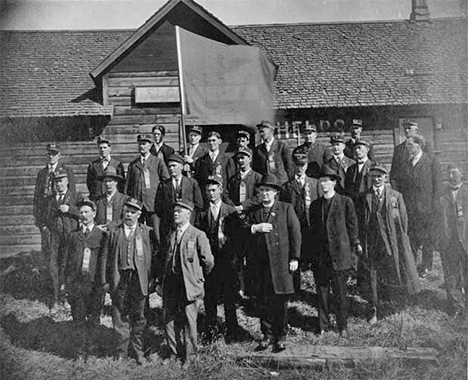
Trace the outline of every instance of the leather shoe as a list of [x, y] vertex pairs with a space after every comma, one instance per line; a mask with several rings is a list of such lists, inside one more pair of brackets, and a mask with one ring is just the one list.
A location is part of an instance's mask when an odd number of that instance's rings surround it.
[[259, 351], [263, 351], [267, 349], [268, 349], [269, 343], [269, 341], [265, 339], [261, 341], [260, 342], [257, 347], [256, 347], [254, 351], [259, 352]]
[[368, 323], [372, 325], [377, 323], [378, 319], [377, 318], [377, 309], [378, 308], [374, 307], [372, 308], [372, 312], [368, 321]]
[[284, 351], [286, 348], [286, 347], [285, 343], [281, 342], [278, 342], [273, 345], [273, 347], [272, 352], [277, 353]]

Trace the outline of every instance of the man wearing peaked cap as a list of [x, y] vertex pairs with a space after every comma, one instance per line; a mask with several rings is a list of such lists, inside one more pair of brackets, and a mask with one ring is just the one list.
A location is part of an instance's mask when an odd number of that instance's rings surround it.
[[321, 167], [323, 163], [324, 155], [326, 151], [326, 147], [322, 144], [316, 142], [317, 134], [317, 127], [313, 124], [307, 123], [303, 130], [304, 143], [295, 148], [293, 152], [293, 156], [296, 151], [302, 151], [307, 153], [308, 168], [306, 173], [310, 177], [317, 178]]
[[369, 156], [371, 145], [367, 142], [363, 140], [358, 140], [354, 145], [354, 156], [356, 160], [356, 163], [350, 166], [345, 175], [345, 194], [350, 197], [355, 201], [357, 200], [359, 196], [371, 186], [372, 182], [369, 172], [373, 164]]
[[196, 161], [207, 153], [208, 149], [199, 144], [202, 137], [202, 127], [195, 125], [189, 129], [187, 138], [189, 143], [187, 148], [187, 152], [181, 152], [183, 155], [185, 163], [184, 168], [184, 172], [190, 176], [194, 175]]
[[[362, 119], [353, 119], [350, 128], [351, 137], [345, 144], [344, 154], [351, 159], [355, 159], [354, 153], [355, 153], [354, 147], [357, 142], [361, 140], [361, 134], [363, 129], [362, 126]], [[371, 161], [375, 161], [372, 144], [368, 143], [367, 144], [369, 148], [368, 156]]]
[[169, 173], [164, 160], [151, 154], [150, 151], [153, 140], [152, 136], [148, 134], [142, 134], [137, 136], [139, 155], [140, 156], [129, 164], [126, 181], [124, 189], [124, 193], [131, 197], [139, 200], [143, 205], [141, 216], [141, 222], [145, 222], [151, 226], [155, 227], [154, 231], [159, 243], [160, 241], [158, 222], [158, 218], [155, 212], [155, 197], [160, 181], [164, 180], [169, 178]]
[[114, 168], [117, 174], [122, 177], [122, 181], [119, 182], [118, 189], [121, 193], [124, 188], [124, 168], [121, 162], [112, 157], [111, 156], [111, 141], [108, 137], [99, 136], [97, 143], [99, 151], [99, 158], [91, 162], [88, 167], [86, 181], [90, 199], [95, 200], [100, 196], [106, 193], [102, 180], [102, 176], [106, 169], [111, 167]]
[[48, 254], [50, 275], [52, 279], [54, 294], [51, 311], [56, 312], [61, 303], [65, 308], [69, 306], [63, 298], [64, 272], [66, 264], [66, 251], [69, 234], [78, 227], [79, 214], [77, 205], [82, 199], [82, 195], [69, 188], [69, 175], [66, 168], [60, 167], [54, 174], [54, 181], [55, 193], [50, 194], [47, 199], [47, 206], [44, 221], [44, 225], [47, 230], [49, 241], [49, 249]]
[[328, 167], [337, 172], [340, 177], [340, 180], [337, 185], [336, 190], [339, 194], [344, 194], [345, 180], [346, 173], [349, 167], [353, 165], [355, 162], [354, 160], [344, 155], [344, 135], [341, 133], [333, 133], [330, 138], [331, 146], [331, 154], [324, 160], [324, 164]]
[[248, 131], [244, 130], [239, 130], [237, 136], [237, 140], [236, 140], [238, 148], [244, 147], [242, 148], [248, 148], [249, 142], [250, 144], [250, 134]]
[[103, 288], [109, 289], [112, 299], [112, 315], [114, 330], [118, 338], [115, 353], [116, 360], [126, 359], [130, 345], [135, 354], [137, 363], [143, 365], [147, 363], [144, 353], [144, 335], [146, 324], [146, 318], [144, 312], [152, 282], [156, 276], [156, 259], [157, 241], [151, 228], [139, 222], [144, 206], [140, 200], [133, 198], [128, 198], [125, 202], [123, 210], [122, 222], [115, 228], [109, 230], [108, 237], [104, 246], [101, 265]]
[[289, 296], [294, 293], [293, 274], [298, 268], [298, 261], [300, 257], [301, 240], [300, 223], [291, 204], [277, 200], [276, 197], [280, 189], [280, 183], [277, 177], [268, 173], [257, 186], [261, 196], [261, 204], [251, 209], [248, 214], [246, 228], [251, 233], [250, 247], [247, 258], [247, 278], [246, 285], [249, 294], [257, 296], [260, 304], [260, 320], [263, 337], [256, 349], [258, 351], [266, 350], [271, 343], [274, 352], [279, 352], [285, 349], [287, 322], [286, 303]]
[[271, 174], [277, 177], [280, 182], [284, 183], [292, 178], [294, 170], [291, 158], [291, 153], [289, 147], [285, 142], [275, 139], [274, 134], [274, 124], [268, 121], [264, 120], [259, 124], [257, 125], [262, 142], [254, 148], [253, 155], [252, 168], [262, 175]]
[[154, 125], [152, 129], [153, 139], [154, 137], [154, 142], [150, 150], [151, 154], [152, 154], [164, 160], [167, 166], [168, 164], [168, 157], [174, 154], [174, 149], [168, 145], [164, 141], [166, 130], [163, 125]]
[[[162, 269], [158, 274], [158, 289], [162, 284], [163, 316], [167, 341], [171, 354], [180, 358], [184, 364], [189, 364], [195, 360], [198, 349], [197, 328], [198, 303], [204, 296], [204, 280], [214, 266], [214, 259], [210, 249], [210, 245], [205, 233], [194, 227], [190, 223], [191, 215], [194, 209], [194, 204], [190, 200], [180, 199], [175, 204], [173, 217], [176, 229], [167, 237], [158, 268]], [[180, 342], [184, 345], [181, 351]]]
[[96, 201], [97, 213], [95, 221], [98, 225], [109, 229], [114, 227], [120, 223], [122, 219], [123, 206], [129, 197], [119, 191], [119, 184], [123, 182], [123, 177], [117, 173], [115, 166], [108, 166], [102, 175], [97, 178], [102, 182], [105, 193], [99, 196]]
[[159, 230], [161, 238], [161, 243], [165, 242], [167, 237], [174, 228], [174, 209], [176, 202], [182, 199], [189, 201], [194, 205], [194, 209], [191, 215], [191, 222], [194, 223], [197, 212], [203, 208], [204, 203], [201, 191], [196, 180], [183, 175], [184, 159], [182, 156], [174, 154], [168, 157], [168, 169], [170, 178], [161, 181], [156, 192], [155, 203], [155, 212], [157, 216], [156, 224], [154, 228]]

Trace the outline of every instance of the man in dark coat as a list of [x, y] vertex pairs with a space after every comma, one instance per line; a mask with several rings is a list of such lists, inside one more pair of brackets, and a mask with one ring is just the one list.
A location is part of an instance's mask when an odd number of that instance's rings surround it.
[[301, 151], [307, 154], [308, 165], [306, 173], [309, 177], [317, 178], [320, 172], [320, 169], [323, 164], [324, 156], [326, 151], [326, 147], [322, 144], [316, 142], [317, 134], [317, 129], [316, 125], [307, 123], [305, 126], [303, 131], [304, 135], [304, 143], [300, 145], [293, 150], [293, 157], [296, 151]]
[[205, 190], [209, 201], [204, 210], [198, 215], [196, 226], [201, 230], [205, 232], [210, 242], [211, 251], [214, 257], [214, 268], [207, 277], [205, 283], [205, 296], [204, 300], [205, 310], [205, 340], [210, 341], [214, 339], [218, 331], [217, 326], [217, 304], [222, 298], [224, 307], [226, 326], [226, 340], [238, 340], [238, 322], [236, 312], [236, 304], [238, 284], [236, 267], [237, 261], [234, 243], [236, 233], [240, 226], [240, 220], [234, 207], [222, 202], [221, 196], [223, 191], [222, 178], [217, 176], [208, 179]]
[[194, 223], [196, 215], [203, 208], [204, 203], [201, 191], [196, 180], [182, 175], [183, 170], [184, 160], [181, 156], [173, 154], [168, 159], [168, 167], [170, 178], [160, 182], [156, 195], [155, 202], [155, 211], [158, 218], [158, 222], [154, 229], [158, 228], [161, 236], [161, 242], [164, 243], [174, 227], [174, 207], [177, 201], [183, 199], [194, 204], [194, 210], [191, 214], [191, 223]]
[[96, 216], [95, 221], [97, 225], [111, 229], [121, 222], [123, 214], [123, 209], [125, 202], [130, 198], [126, 195], [118, 191], [119, 184], [123, 181], [123, 177], [117, 173], [115, 167], [109, 166], [100, 178], [102, 182], [105, 192], [103, 195], [99, 196], [96, 202]]
[[154, 142], [150, 149], [150, 153], [158, 157], [164, 161], [167, 166], [168, 164], [168, 158], [174, 154], [174, 149], [168, 145], [163, 141], [166, 133], [165, 127], [162, 125], [155, 125], [152, 129], [152, 133], [154, 138]]
[[61, 168], [54, 174], [54, 185], [56, 189], [56, 194], [49, 195], [46, 213], [45, 223], [50, 235], [50, 247], [49, 268], [54, 290], [54, 298], [51, 310], [53, 312], [58, 311], [59, 304], [61, 303], [66, 307], [70, 306], [62, 298], [61, 290], [63, 290], [64, 278], [63, 272], [66, 264], [66, 250], [70, 233], [77, 229], [79, 216], [77, 203], [82, 200], [82, 195], [72, 190], [68, 186], [69, 182], [67, 169]]
[[137, 363], [143, 365], [147, 363], [144, 353], [144, 344], [143, 340], [146, 324], [146, 318], [144, 314], [145, 306], [152, 280], [156, 277], [154, 235], [151, 228], [138, 222], [144, 205], [138, 200], [131, 198], [124, 204], [123, 223], [116, 228], [109, 231], [109, 235], [103, 250], [101, 267], [104, 289], [109, 289], [112, 300], [112, 315], [114, 330], [117, 336], [117, 345], [115, 355], [117, 360], [125, 359], [128, 355], [128, 349], [130, 344], [136, 356]]
[[318, 312], [319, 316], [319, 326], [321, 334], [331, 328], [329, 316], [330, 310], [330, 289], [332, 289], [337, 303], [336, 321], [340, 334], [347, 334], [347, 280], [350, 270], [356, 269], [357, 258], [355, 252], [362, 253], [362, 249], [358, 236], [358, 224], [354, 206], [350, 198], [337, 194], [334, 189], [340, 179], [337, 172], [324, 165], [320, 175], [319, 182], [323, 195], [316, 200], [312, 202], [310, 209], [311, 234], [315, 240], [311, 248], [313, 252], [312, 264], [319, 302]]
[[372, 186], [360, 196], [357, 202], [358, 217], [360, 230], [360, 240], [363, 244], [364, 256], [367, 260], [369, 274], [371, 294], [371, 313], [368, 321], [372, 324], [377, 323], [377, 312], [379, 305], [379, 299], [390, 300], [396, 300], [400, 297], [404, 297], [408, 294], [413, 295], [420, 291], [419, 279], [407, 232], [408, 219], [402, 194], [385, 186], [388, 173], [385, 167], [379, 165], [371, 168], [370, 175], [372, 182]]
[[357, 162], [349, 167], [345, 175], [345, 194], [356, 202], [360, 194], [364, 192], [372, 186], [372, 180], [369, 174], [370, 169], [372, 165], [372, 161], [369, 159], [368, 155], [370, 148], [370, 144], [363, 140], [359, 140], [355, 143], [354, 150], [354, 156]]
[[[407, 165], [411, 157], [410, 156], [407, 146], [408, 142], [408, 138], [412, 137], [418, 134], [418, 124], [409, 120], [405, 120], [403, 124], [406, 140], [400, 144], [395, 147], [393, 154], [391, 167], [390, 174], [390, 182], [393, 189], [401, 192], [400, 188], [401, 184], [405, 181]], [[430, 156], [433, 156], [433, 149], [431, 145], [427, 141], [423, 148], [423, 152]]]
[[272, 174], [277, 178], [280, 184], [283, 184], [293, 177], [294, 171], [290, 150], [287, 144], [274, 138], [274, 125], [270, 122], [265, 120], [256, 126], [259, 128], [259, 134], [263, 142], [255, 147], [253, 151], [253, 155], [252, 168], [263, 176], [267, 174]]
[[279, 180], [273, 174], [267, 174], [258, 185], [262, 203], [251, 210], [248, 215], [248, 228], [252, 235], [247, 265], [250, 272], [252, 294], [257, 295], [261, 309], [260, 316], [260, 321], [263, 338], [257, 347], [257, 351], [266, 350], [269, 344], [273, 344], [273, 352], [279, 352], [284, 350], [287, 330], [287, 314], [286, 305], [289, 295], [294, 294], [293, 272], [297, 270], [300, 257], [301, 241], [300, 223], [291, 204], [275, 200], [280, 188]]
[[407, 147], [409, 154], [410, 160], [406, 162], [403, 168], [405, 175], [401, 177], [398, 187], [398, 189], [403, 195], [408, 214], [408, 233], [413, 248], [413, 252], [416, 260], [418, 251], [422, 244], [422, 258], [421, 263], [418, 269], [422, 277], [426, 276], [432, 268], [433, 256], [433, 239], [435, 230], [437, 229], [434, 208], [442, 190], [442, 176], [439, 164], [436, 158], [430, 156], [423, 152], [425, 141], [422, 136], [416, 135], [407, 139]]
[[[308, 157], [306, 153], [299, 150], [296, 150], [293, 156], [293, 160], [295, 167], [295, 175], [293, 179], [285, 183], [281, 188], [279, 200], [292, 204], [301, 226], [302, 243], [301, 246], [301, 269], [308, 269], [310, 262], [310, 244], [313, 242], [309, 233], [310, 229], [309, 212], [310, 203], [319, 197], [318, 180], [307, 176], [306, 171], [308, 167]], [[297, 293], [300, 289], [300, 280], [301, 282], [300, 270], [294, 271], [294, 288]]]
[[[163, 160], [151, 154], [150, 150], [152, 143], [152, 139], [150, 135], [138, 135], [138, 144], [140, 156], [129, 164], [125, 188], [125, 194], [142, 202], [143, 208], [141, 213], [142, 221], [154, 226], [157, 222], [157, 217], [154, 210], [155, 195], [160, 181], [169, 178], [169, 174], [166, 166]], [[159, 243], [159, 230], [154, 231]]]
[[346, 172], [356, 161], [344, 155], [344, 135], [340, 133], [336, 133], [331, 135], [330, 141], [332, 145], [329, 155], [324, 160], [324, 165], [336, 172], [339, 175], [340, 179], [335, 190], [340, 194], [344, 194], [345, 180]]
[[[113, 167], [118, 175], [124, 178], [124, 168], [121, 162], [111, 157], [111, 140], [104, 137], [99, 137], [97, 143], [99, 149], [100, 157], [96, 160], [90, 163], [88, 167], [86, 181], [90, 199], [94, 201], [101, 195], [105, 194], [105, 190], [102, 181], [102, 176], [108, 168]], [[121, 193], [124, 189], [124, 183], [123, 181], [119, 183], [118, 189]]]
[[181, 155], [183, 155], [185, 164], [184, 165], [184, 173], [189, 176], [193, 176], [195, 173], [195, 167], [197, 160], [205, 155], [208, 151], [208, 149], [202, 146], [200, 142], [203, 132], [202, 127], [195, 125], [189, 129], [188, 136], [188, 142], [187, 153], [181, 151]]
[[93, 334], [100, 323], [100, 316], [103, 292], [102, 286], [104, 282], [102, 276], [102, 271], [100, 267], [102, 263], [102, 253], [106, 236], [105, 232], [95, 226], [94, 220], [96, 213], [96, 204], [90, 200], [84, 200], [77, 204], [82, 225], [79, 229], [71, 232], [68, 243], [64, 274], [65, 284], [65, 290], [67, 294], [67, 298], [71, 306], [71, 312], [74, 324], [75, 337], [75, 351], [79, 358], [83, 355], [87, 355], [92, 345]]
[[[355, 146], [357, 142], [361, 140], [361, 134], [363, 129], [362, 126], [362, 120], [358, 119], [353, 119], [350, 128], [351, 137], [345, 144], [344, 154], [348, 157], [352, 159], [356, 160], [355, 155]], [[372, 144], [368, 143], [369, 150], [368, 152], [368, 156], [371, 161], [376, 161], [373, 153], [373, 149]]]
[[47, 152], [48, 162], [47, 166], [40, 170], [37, 175], [34, 192], [33, 213], [35, 224], [39, 229], [41, 233], [41, 250], [44, 256], [45, 266], [49, 267], [49, 253], [50, 236], [49, 231], [46, 226], [47, 209], [50, 196], [56, 193], [54, 186], [54, 174], [61, 169], [66, 170], [69, 183], [68, 185], [71, 191], [75, 191], [75, 185], [73, 171], [60, 162], [61, 154], [59, 145], [55, 144], [48, 144], [46, 148]]
[[[462, 181], [462, 173], [458, 165], [452, 163], [447, 166], [449, 183], [438, 201], [437, 207], [438, 215], [438, 231], [437, 247], [441, 253], [442, 262], [444, 271], [445, 286], [448, 299], [455, 314], [466, 314], [468, 309], [468, 199], [468, 188]], [[464, 295], [462, 291], [463, 287], [466, 290]]]

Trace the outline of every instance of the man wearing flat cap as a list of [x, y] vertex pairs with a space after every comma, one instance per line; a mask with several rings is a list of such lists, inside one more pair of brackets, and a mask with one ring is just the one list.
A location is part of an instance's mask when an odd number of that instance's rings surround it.
[[344, 155], [344, 137], [342, 133], [333, 133], [330, 138], [331, 146], [332, 144], [330, 153], [324, 161], [324, 166], [326, 166], [334, 171], [339, 175], [340, 179], [337, 184], [336, 191], [341, 194], [344, 194], [345, 180], [346, 173], [350, 166], [352, 166], [356, 161]]
[[174, 154], [174, 149], [168, 145], [164, 142], [164, 138], [166, 133], [166, 128], [162, 125], [155, 125], [152, 127], [152, 131], [154, 142], [150, 150], [151, 154], [155, 155], [164, 161], [167, 166], [168, 164], [168, 158]]
[[183, 199], [189, 201], [194, 204], [194, 211], [191, 215], [191, 223], [194, 223], [195, 219], [196, 213], [202, 209], [204, 205], [202, 194], [198, 184], [196, 180], [183, 175], [184, 160], [182, 156], [174, 154], [168, 157], [168, 169], [170, 178], [161, 181], [158, 187], [155, 200], [155, 211], [158, 218], [158, 222], [155, 228], [159, 228], [162, 244], [166, 241], [168, 236], [174, 228], [174, 207], [177, 201]]
[[317, 129], [316, 125], [307, 123], [306, 124], [303, 130], [304, 143], [300, 145], [293, 150], [293, 158], [296, 151], [306, 152], [307, 156], [308, 165], [306, 173], [309, 177], [317, 178], [320, 172], [320, 169], [323, 163], [324, 156], [326, 151], [326, 147], [322, 144], [316, 142], [317, 134]]
[[[160, 181], [169, 178], [169, 174], [166, 166], [163, 160], [151, 154], [150, 150], [153, 141], [151, 135], [144, 134], [137, 137], [140, 156], [129, 164], [124, 193], [133, 198], [137, 199], [143, 203], [143, 207], [141, 211], [141, 221], [153, 226], [157, 225], [157, 216], [154, 209], [155, 198], [157, 189]], [[155, 233], [159, 243], [160, 241], [159, 232], [156, 228]]]
[[54, 174], [54, 186], [57, 192], [48, 197], [45, 223], [50, 235], [49, 267], [53, 285], [54, 293], [54, 298], [51, 312], [57, 311], [60, 304], [67, 306], [60, 293], [64, 283], [64, 276], [63, 272], [66, 264], [66, 250], [70, 233], [77, 229], [79, 216], [77, 205], [82, 199], [82, 195], [69, 188], [68, 171], [64, 168], [60, 168]]
[[[357, 142], [361, 140], [361, 134], [363, 129], [362, 126], [362, 119], [353, 119], [350, 128], [351, 137], [345, 144], [344, 154], [348, 157], [352, 159], [356, 159], [355, 156], [355, 146]], [[374, 161], [375, 159], [373, 152], [373, 148], [371, 144], [367, 142], [368, 148], [369, 146], [368, 156], [371, 161]]]
[[263, 176], [267, 174], [271, 174], [277, 178], [280, 184], [283, 184], [293, 177], [294, 170], [289, 147], [285, 142], [275, 139], [274, 134], [275, 126], [269, 121], [264, 120], [259, 124], [257, 125], [262, 142], [254, 148], [253, 155], [252, 168]]
[[117, 344], [115, 352], [115, 358], [120, 361], [128, 357], [129, 344], [133, 350], [137, 363], [144, 366], [147, 362], [144, 353], [144, 335], [146, 324], [146, 318], [144, 312], [152, 281], [156, 275], [156, 248], [154, 234], [152, 228], [138, 222], [143, 208], [142, 202], [131, 197], [126, 202], [124, 206], [122, 223], [116, 228], [110, 230], [103, 252], [101, 265], [104, 288], [109, 289], [112, 300], [112, 315], [114, 330], [117, 336]]
[[162, 285], [163, 315], [167, 342], [170, 350], [170, 354], [179, 358], [185, 366], [196, 360], [196, 355], [198, 350], [197, 331], [197, 319], [199, 302], [204, 296], [204, 287], [205, 279], [214, 266], [214, 260], [210, 247], [209, 241], [204, 232], [194, 227], [190, 223], [191, 213], [195, 210], [193, 205], [190, 201], [178, 200], [174, 208], [174, 221], [177, 229], [169, 235], [160, 263], [158, 278]]
[[324, 165], [319, 178], [319, 184], [323, 195], [313, 201], [310, 207], [310, 233], [315, 241], [310, 247], [312, 258], [312, 264], [317, 291], [318, 301], [319, 330], [321, 334], [332, 328], [329, 316], [331, 308], [330, 290], [332, 290], [337, 303], [336, 318], [339, 334], [347, 334], [347, 280], [351, 271], [356, 269], [357, 260], [356, 251], [359, 255], [362, 251], [358, 236], [358, 222], [356, 216], [355, 208], [351, 199], [343, 195], [336, 193], [335, 188], [340, 180], [340, 177], [336, 171]]
[[33, 207], [33, 213], [35, 224], [39, 229], [41, 233], [41, 250], [44, 256], [45, 264], [48, 268], [49, 254], [49, 246], [50, 240], [49, 231], [46, 227], [46, 214], [49, 198], [53, 194], [57, 191], [54, 187], [54, 175], [58, 170], [63, 169], [67, 172], [67, 176], [69, 179], [69, 188], [74, 191], [75, 189], [75, 184], [73, 172], [71, 169], [62, 164], [60, 160], [61, 156], [60, 150], [60, 146], [56, 144], [47, 144], [46, 148], [47, 152], [47, 158], [48, 162], [46, 166], [38, 172], [35, 184]]
[[247, 273], [249, 294], [257, 296], [259, 301], [261, 330], [263, 337], [256, 349], [258, 351], [267, 350], [269, 345], [273, 345], [273, 352], [279, 352], [284, 350], [287, 331], [287, 314], [286, 305], [289, 296], [294, 293], [293, 274], [298, 268], [298, 262], [300, 258], [301, 240], [301, 226], [292, 205], [276, 199], [280, 186], [279, 180], [273, 174], [266, 174], [258, 185], [262, 203], [250, 210], [246, 227], [251, 232], [250, 247], [247, 259]]
[[376, 165], [370, 168], [371, 187], [361, 194], [357, 202], [357, 208], [359, 224], [360, 240], [363, 245], [363, 258], [367, 265], [369, 283], [365, 284], [367, 289], [371, 290], [370, 299], [371, 308], [368, 320], [372, 324], [377, 322], [379, 306], [379, 300], [391, 301], [404, 301], [405, 296], [415, 294], [420, 291], [419, 279], [407, 232], [408, 220], [405, 204], [402, 194], [384, 185], [389, 174], [383, 165]]
[[[301, 227], [302, 242], [301, 247], [301, 268], [307, 268], [310, 258], [308, 257], [310, 245], [312, 242], [309, 232], [310, 228], [309, 213], [310, 203], [319, 197], [318, 180], [307, 176], [306, 171], [308, 167], [308, 154], [297, 149], [293, 155], [293, 160], [295, 167], [295, 178], [287, 182], [282, 186], [279, 199], [284, 202], [291, 203], [293, 206], [300, 223]], [[297, 293], [300, 289], [300, 272], [299, 270], [294, 273], [294, 288]]]
[[184, 167], [184, 173], [188, 174], [193, 177], [195, 170], [195, 165], [198, 159], [204, 156], [208, 151], [208, 149], [204, 147], [199, 143], [202, 137], [203, 130], [201, 126], [194, 125], [189, 128], [188, 135], [188, 142], [187, 153], [181, 152], [181, 155], [183, 155], [185, 164]]
[[354, 157], [357, 161], [347, 169], [345, 176], [345, 194], [357, 202], [358, 197], [372, 185], [372, 181], [369, 174], [370, 169], [373, 164], [368, 155], [371, 147], [369, 143], [363, 140], [358, 140], [354, 145]]
[[67, 298], [71, 306], [71, 312], [74, 324], [75, 338], [75, 350], [78, 357], [82, 355], [87, 356], [92, 345], [93, 333], [100, 322], [100, 316], [103, 292], [102, 286], [104, 282], [102, 276], [103, 270], [99, 267], [102, 263], [102, 254], [106, 233], [97, 227], [94, 220], [96, 215], [96, 204], [88, 199], [84, 199], [77, 204], [81, 225], [77, 230], [71, 232], [68, 242], [66, 254], [64, 275]]
[[108, 230], [120, 224], [123, 216], [123, 206], [130, 197], [124, 194], [119, 191], [119, 184], [123, 182], [123, 178], [116, 170], [114, 166], [109, 166], [99, 178], [103, 185], [105, 193], [99, 196], [96, 201], [96, 216], [95, 221], [98, 226], [105, 226]]
[[122, 193], [124, 189], [124, 168], [121, 162], [112, 157], [111, 156], [111, 142], [109, 138], [105, 137], [99, 137], [97, 143], [99, 150], [100, 157], [88, 165], [86, 182], [89, 193], [90, 200], [95, 200], [100, 196], [106, 193], [105, 189], [102, 182], [102, 177], [104, 173], [108, 168], [113, 167], [115, 171], [123, 180], [119, 182], [118, 189]]

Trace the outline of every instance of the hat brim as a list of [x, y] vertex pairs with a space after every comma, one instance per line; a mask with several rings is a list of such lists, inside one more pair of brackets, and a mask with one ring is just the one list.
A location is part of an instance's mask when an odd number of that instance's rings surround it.
[[137, 140], [138, 143], [144, 141], [151, 143], [153, 142], [151, 139], [147, 138], [142, 138]]
[[104, 174], [98, 177], [98, 179], [102, 181], [107, 178], [115, 179], [115, 180], [119, 181], [123, 180], [123, 177], [119, 175], [107, 174], [109, 175]]
[[255, 188], [256, 186], [257, 188], [262, 186], [274, 188], [274, 189], [278, 190], [282, 187], [279, 185], [274, 183], [268, 182], [263, 182], [255, 184]]
[[326, 177], [331, 178], [329, 179], [334, 180], [338, 182], [342, 181], [341, 180], [341, 177], [339, 175], [333, 174], [320, 174], [318, 177], [318, 179]]

